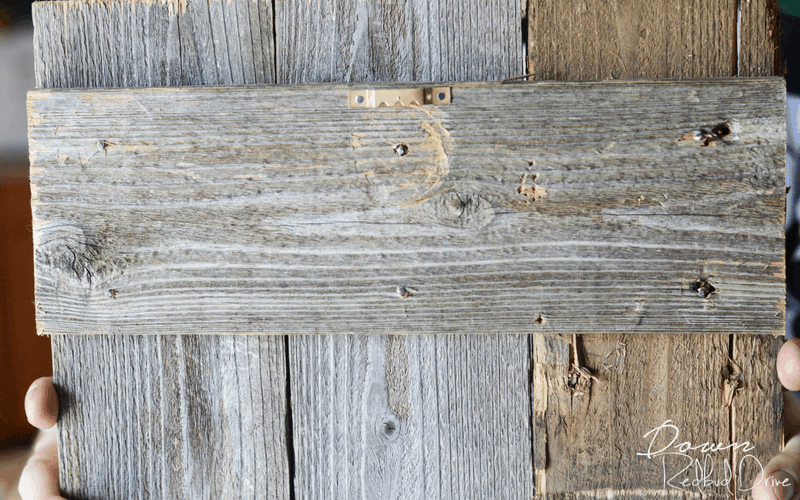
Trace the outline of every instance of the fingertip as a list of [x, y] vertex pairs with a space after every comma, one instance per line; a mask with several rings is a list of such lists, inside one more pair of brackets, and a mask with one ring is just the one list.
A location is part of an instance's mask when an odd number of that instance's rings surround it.
[[58, 415], [58, 399], [52, 377], [42, 377], [33, 382], [29, 388], [25, 398], [25, 409], [27, 418], [30, 424], [40, 429], [48, 429], [52, 427], [56, 424]]
[[756, 477], [752, 485], [752, 500], [776, 500], [773, 492], [768, 488], [763, 480], [763, 473], [759, 473]]
[[800, 485], [798, 478], [800, 474], [800, 436], [794, 436], [786, 442], [783, 451], [774, 457], [762, 470], [753, 483], [752, 498], [756, 499], [777, 500], [792, 499], [797, 495]]
[[32, 458], [26, 465], [21, 474], [19, 481], [18, 491], [22, 500], [55, 499], [60, 499], [59, 493], [58, 476], [58, 467], [57, 462], [39, 458]]
[[792, 391], [796, 391], [800, 390], [800, 339], [789, 339], [784, 343], [779, 352], [777, 358], [777, 369], [778, 377], [784, 387]]

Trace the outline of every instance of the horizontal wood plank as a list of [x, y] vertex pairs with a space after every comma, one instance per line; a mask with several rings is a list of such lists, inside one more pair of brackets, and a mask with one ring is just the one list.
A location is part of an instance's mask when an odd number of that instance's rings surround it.
[[97, 91], [33, 91], [29, 100], [38, 320], [41, 333], [209, 333], [412, 333], [540, 331], [546, 333], [777, 333], [783, 331], [784, 261], [783, 239], [784, 83], [779, 79], [494, 85], [471, 84], [453, 87], [453, 103], [439, 108], [348, 109], [346, 85], [319, 86]]

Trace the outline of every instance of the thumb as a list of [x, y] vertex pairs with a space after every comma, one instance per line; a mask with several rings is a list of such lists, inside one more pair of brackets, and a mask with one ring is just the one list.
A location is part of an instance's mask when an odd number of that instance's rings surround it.
[[796, 435], [787, 442], [782, 452], [772, 459], [754, 481], [752, 493], [754, 500], [787, 500], [796, 498], [800, 489], [800, 450], [800, 435]]

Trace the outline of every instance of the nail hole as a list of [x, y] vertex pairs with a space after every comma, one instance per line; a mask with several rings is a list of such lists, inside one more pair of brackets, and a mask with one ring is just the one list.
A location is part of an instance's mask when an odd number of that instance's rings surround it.
[[402, 286], [398, 286], [395, 291], [399, 297], [404, 299], [418, 293], [417, 289], [410, 287]]
[[736, 119], [732, 119], [715, 126], [712, 131], [716, 136], [725, 141], [734, 141], [739, 139], [738, 135], [741, 130], [740, 122]]
[[707, 298], [713, 294], [717, 289], [706, 279], [702, 279], [695, 282], [690, 285], [690, 290], [696, 293], [698, 297], [703, 298]]
[[409, 150], [408, 144], [406, 143], [401, 143], [397, 145], [394, 148], [395, 153], [399, 156], [404, 156], [408, 154]]
[[358, 95], [356, 98], [356, 102], [360, 104], [364, 102], [364, 96], [362, 95]]

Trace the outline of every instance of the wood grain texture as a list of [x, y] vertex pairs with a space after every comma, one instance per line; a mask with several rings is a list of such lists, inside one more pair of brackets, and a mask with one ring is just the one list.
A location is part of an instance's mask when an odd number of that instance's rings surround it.
[[[653, 2], [609, 1], [605, 2], [530, 0], [528, 7], [528, 71], [536, 79], [580, 79], [654, 77], [747, 76], [780, 74], [774, 62], [779, 49], [771, 13], [777, 12], [777, 1]], [[684, 413], [683, 430], [708, 428], [709, 423], [731, 429], [733, 437], [752, 440], [758, 447], [757, 455], [763, 462], [780, 450], [781, 428], [773, 424], [782, 412], [782, 399], [763, 389], [776, 381], [774, 354], [782, 341], [769, 335], [755, 339], [756, 349], [733, 349], [733, 342], [752, 342], [750, 335], [737, 335], [714, 338], [713, 345], [731, 344], [730, 355], [735, 365], [754, 367], [756, 384], [738, 387], [734, 404], [745, 406], [738, 412], [749, 416], [735, 419], [733, 409], [726, 415], [715, 410], [713, 419], [697, 407], [695, 398], [709, 399], [722, 387], [721, 375], [709, 372], [695, 382], [694, 391], [685, 393], [686, 400], [674, 404], [687, 406], [691, 411]], [[607, 398], [616, 398], [629, 387], [641, 384], [642, 372], [629, 370], [603, 380], [602, 392], [598, 392], [594, 383], [587, 403], [574, 412], [571, 407], [550, 408], [534, 415], [534, 457], [537, 491], [540, 496], [557, 498], [575, 496], [564, 491], [583, 491], [586, 498], [605, 496], [607, 484], [619, 485], [613, 495], [622, 498], [661, 497], [663, 492], [649, 492], [624, 484], [630, 477], [624, 467], [612, 469], [593, 485], [587, 485], [585, 478], [567, 474], [547, 467], [547, 438], [558, 438], [564, 423], [577, 427], [585, 425], [587, 411], [606, 416]], [[696, 357], [704, 355], [710, 339], [684, 336], [670, 337], [625, 335], [629, 364], [647, 366], [667, 347], [666, 361], [671, 379], [682, 379], [685, 373], [696, 373]], [[575, 342], [580, 359], [597, 359], [608, 365], [607, 355], [617, 359], [611, 338], [604, 342], [584, 342], [585, 335], [557, 342], [545, 342], [542, 348], [550, 364]], [[578, 446], [551, 451], [569, 464], [587, 459]], [[534, 367], [547, 382], [558, 386], [559, 378], [570, 371], [568, 366], [550, 375], [545, 374], [548, 364], [534, 363]], [[540, 407], [546, 399], [546, 386], [533, 377], [533, 407]], [[598, 464], [608, 463], [615, 450], [599, 446]], [[689, 356], [671, 350], [672, 341], [684, 346]], [[547, 484], [548, 473], [559, 478], [552, 489]], [[562, 426], [546, 428], [545, 417]], [[678, 489], [667, 489], [667, 495], [679, 494]], [[737, 498], [749, 498], [746, 493], [738, 492]], [[632, 443], [627, 436], [619, 442]], [[611, 439], [618, 436], [612, 429]]]
[[[705, 468], [700, 475], [716, 482], [725, 478], [725, 464], [735, 464], [730, 449], [704, 454], [695, 450], [686, 450], [685, 456], [657, 454], [650, 458], [636, 453], [658, 452], [676, 438], [675, 447], [668, 447], [664, 452], [679, 453], [678, 444], [687, 441], [694, 446], [706, 443], [731, 444], [731, 422], [721, 386], [723, 374], [729, 363], [728, 336], [708, 335], [694, 337], [679, 335], [655, 335], [643, 342], [637, 335], [580, 335], [578, 350], [574, 349], [572, 336], [533, 335], [535, 444], [546, 439], [546, 447], [537, 449], [536, 464], [537, 491], [547, 498], [604, 497], [610, 493], [623, 498], [694, 498], [703, 490], [707, 498], [731, 498], [727, 484], [690, 486], [698, 472], [692, 461], [698, 458]], [[755, 433], [759, 459], [765, 464], [774, 452], [774, 443], [759, 442], [764, 431]], [[730, 491], [749, 487], [755, 476], [745, 466], [744, 483], [730, 486]], [[668, 419], [673, 426], [646, 437], [647, 431], [660, 428]], [[681, 482], [688, 478], [689, 486], [680, 487]], [[583, 376], [576, 365], [586, 371]]]
[[295, 481], [299, 498], [384, 498], [388, 499], [455, 498], [532, 498], [528, 376], [528, 338], [521, 335], [398, 336], [322, 335], [291, 343], [290, 357], [294, 360], [292, 383], [297, 470]]
[[[785, 130], [782, 80], [735, 81], [709, 82], [472, 85], [452, 88], [453, 104], [436, 108], [365, 110], [347, 107], [347, 87], [324, 87], [111, 91], [36, 91], [29, 96], [31, 168], [39, 329], [44, 333], [169, 333], [512, 333], [535, 327], [540, 313], [544, 332], [722, 333], [729, 332], [775, 333], [783, 331], [783, 159]], [[723, 117], [738, 123], [737, 139], [709, 148], [694, 140], [677, 140], [697, 127], [712, 127]], [[540, 200], [526, 195], [521, 183], [547, 190]], [[707, 297], [698, 296], [698, 284], [707, 279], [716, 290]], [[647, 116], [649, 130], [636, 130], [634, 123]], [[400, 157], [392, 147], [408, 143], [409, 153]], [[100, 152], [95, 144], [106, 136], [109, 144]]]
[[640, 2], [633, 0], [611, 0], [599, 2], [580, 0], [528, 0], [528, 71], [536, 80], [575, 80], [598, 79], [723, 77], [736, 75], [737, 29], [737, 0], [718, 0], [706, 2], [691, 0]]
[[783, 74], [780, 50], [780, 9], [778, 0], [740, 0], [739, 5], [739, 45], [737, 57], [737, 64], [738, 76], [746, 77], [753, 76], [770, 76]]
[[214, 0], [208, 2], [177, 0], [151, 2], [134, 0], [72, 1], [38, 1], [33, 9], [36, 88], [117, 87], [156, 87], [163, 86], [273, 83], [275, 79], [272, 1], [259, 0], [231, 2]]
[[[526, 335], [508, 335], [497, 345], [492, 337], [480, 334], [468, 336], [372, 335], [362, 338], [333, 335], [291, 335], [288, 340], [295, 443], [325, 442], [324, 453], [313, 446], [298, 446], [296, 485], [297, 498], [352, 498], [359, 492], [366, 498], [531, 498], [533, 491], [530, 452], [530, 408], [519, 404], [521, 396], [529, 397], [530, 360]], [[522, 18], [515, 2], [276, 2], [276, 28], [279, 81], [286, 83], [359, 82], [382, 80], [444, 80], [467, 81], [501, 78], [522, 73], [522, 40], [517, 38]], [[360, 415], [382, 415], [386, 422], [402, 422], [403, 438], [388, 442], [386, 432], [360, 431], [347, 422], [364, 420]], [[373, 363], [385, 359], [384, 370], [347, 362], [352, 359], [363, 360], [369, 352]], [[508, 376], [488, 377], [481, 368], [509, 366]], [[481, 359], [476, 375], [462, 363]], [[361, 394], [370, 387], [369, 398], [341, 397], [349, 393]], [[337, 424], [323, 427], [315, 424], [315, 416]], [[478, 392], [490, 397], [477, 400]], [[403, 23], [391, 17], [400, 14]]]
[[[783, 342], [782, 337], [747, 335], [733, 335], [731, 360], [726, 371], [723, 371], [723, 387], [732, 392], [730, 409], [733, 435], [731, 440], [736, 442], [750, 441], [756, 447], [750, 453], [764, 462], [762, 458], [771, 459], [783, 445], [783, 388], [777, 377], [775, 360]], [[732, 463], [745, 462], [748, 476], [753, 477], [758, 473], [757, 464], [745, 458], [746, 453], [739, 451], [733, 457]], [[750, 498], [744, 494], [740, 494], [736, 498]]]
[[[103, 362], [111, 357], [103, 351], [104, 343], [109, 338], [105, 336], [79, 337], [66, 336], [53, 336], [54, 356], [55, 361], [61, 360], [61, 364], [56, 363], [56, 377], [62, 387], [69, 388], [75, 376], [69, 373], [66, 367], [74, 364], [82, 366], [84, 370], [89, 366], [93, 366], [88, 360], [95, 360], [92, 362]], [[316, 382], [310, 385], [308, 389], [312, 394], [307, 395], [304, 404], [294, 400], [295, 411], [296, 413], [300, 408], [310, 412], [314, 406], [329, 400], [334, 396], [329, 384], [324, 383], [326, 377], [330, 377], [334, 375], [341, 364], [336, 362], [339, 359], [346, 359], [347, 354], [341, 354], [341, 358], [335, 358], [333, 362], [323, 363], [316, 375]], [[73, 78], [77, 81], [85, 75], [92, 79], [101, 79], [108, 78], [112, 86], [117, 86], [121, 84], [119, 79], [115, 80], [111, 76], [111, 59], [106, 58], [102, 65], [98, 64], [88, 69], [84, 74], [80, 68], [80, 64], [74, 64], [70, 66], [65, 65], [63, 71], [56, 77], [44, 86], [57, 87], [68, 86], [63, 82], [67, 79]], [[121, 404], [116, 400], [109, 399], [107, 394], [104, 390], [100, 390], [100, 384], [86, 384], [81, 387], [81, 393], [86, 394], [85, 401], [93, 400], [102, 403], [109, 408], [108, 412], [119, 412], [123, 413], [129, 410], [129, 406]], [[359, 471], [358, 467], [343, 467], [341, 462], [331, 461], [326, 462], [318, 462], [315, 466], [324, 467], [327, 474], [333, 480], [344, 477], [348, 474], [353, 474]], [[752, 395], [746, 395], [740, 390], [736, 397], [751, 397], [753, 402], [752, 408], [762, 408], [764, 413], [775, 414], [780, 414], [780, 411], [775, 412], [775, 403], [773, 399], [764, 396], [765, 392], [759, 391]], [[49, 41], [39, 47], [37, 51], [43, 53], [43, 58], [55, 62], [59, 62], [59, 51], [66, 50], [58, 45], [62, 45], [62, 41], [58, 39], [48, 39]], [[124, 59], [120, 59], [113, 74], [118, 75], [122, 74], [119, 69], [125, 70], [128, 65], [133, 66], [129, 73], [136, 75], [147, 74], [142, 72], [145, 65], [142, 65], [143, 57], [139, 57], [132, 60]], [[773, 358], [768, 358], [769, 354], [768, 349], [756, 349], [756, 355], [751, 358], [743, 358], [743, 361], [759, 364], [769, 367], [770, 369], [774, 369], [774, 365]], [[84, 479], [87, 483], [92, 482], [96, 487], [94, 497], [105, 495], [109, 491], [114, 491], [114, 488], [102, 483], [102, 478], [94, 482], [86, 478], [92, 478], [93, 471], [85, 469], [86, 475]], [[468, 440], [481, 434], [489, 423], [482, 423], [478, 416], [473, 417], [478, 420], [470, 420], [470, 423], [464, 425], [462, 428], [472, 429], [473, 434], [468, 435], [466, 438]], [[152, 44], [152, 54], [154, 54], [153, 69], [160, 68], [165, 68], [167, 64], [165, 60], [166, 54], [166, 50], [156, 50], [156, 44]], [[689, 350], [696, 356], [703, 356], [700, 344], [705, 345], [709, 341], [701, 336], [682, 336], [681, 342], [696, 342], [700, 347]], [[682, 372], [682, 365], [686, 356], [680, 355], [676, 352], [670, 359], [671, 366], [675, 367], [670, 375], [672, 377], [679, 377]], [[641, 344], [646, 347], [656, 342], [656, 337], [652, 336], [637, 336], [629, 335], [626, 340], [628, 344]], [[417, 380], [415, 379], [409, 379], [407, 383], [403, 383], [401, 378], [396, 376], [386, 378], [399, 387], [407, 386], [411, 388], [415, 384], [423, 384], [424, 387], [428, 387], [426, 379]], [[291, 345], [296, 345], [302, 342], [315, 343], [327, 337], [313, 336], [292, 336], [289, 341]], [[55, 26], [53, 23], [63, 22], [62, 11], [54, 11], [52, 15], [44, 20], [44, 23], [40, 18], [37, 23], [39, 25]], [[386, 340], [386, 336], [370, 336], [367, 341], [368, 345], [383, 349], [387, 345]], [[71, 428], [75, 436], [79, 435], [78, 431], [86, 433], [91, 432], [90, 427], [84, 427], [85, 424], [78, 418], [71, 424]], [[685, 30], [677, 35], [678, 39], [694, 36], [692, 26], [687, 26]], [[466, 466], [461, 469], [448, 469], [445, 467], [441, 467], [442, 472], [449, 470], [453, 473], [468, 473], [472, 470], [470, 466]], [[218, 70], [214, 68], [205, 66], [198, 73], [203, 76], [216, 74]], [[585, 352], [596, 344], [590, 343], [587, 346], [582, 343], [578, 346], [584, 353], [583, 356], [591, 356], [591, 353]], [[217, 65], [216, 59], [224, 61], [227, 54], [219, 51], [214, 54], [215, 61], [213, 65]], [[293, 394], [300, 394], [297, 384], [299, 377], [292, 379], [292, 390]], [[291, 367], [295, 367], [299, 360], [292, 350], [290, 352], [291, 356], [290, 363]], [[107, 450], [108, 443], [102, 440], [98, 440], [97, 447], [98, 450]], [[462, 476], [453, 480], [457, 484], [468, 484], [466, 480], [467, 476]], [[395, 400], [397, 395], [403, 392], [396, 388], [390, 389], [387, 384], [387, 393], [395, 394]], [[62, 425], [60, 439], [63, 444], [68, 435]], [[170, 53], [174, 61], [176, 56], [181, 57], [181, 52], [170, 48]], [[215, 81], [207, 81], [198, 83], [212, 84], [229, 83], [227, 80], [219, 80]], [[268, 337], [266, 340], [274, 339], [279, 347], [283, 342], [283, 339], [279, 337]], [[211, 342], [215, 340], [210, 337], [202, 337], [192, 340], [199, 342], [205, 340]], [[706, 386], [706, 391], [715, 391], [719, 388], [703, 382]], [[307, 492], [303, 483], [298, 482], [297, 487], [299, 492]], [[152, 35], [151, 40], [158, 40], [158, 44], [166, 44], [166, 38], [160, 39]], [[114, 39], [106, 32], [101, 34], [101, 38], [104, 40]], [[222, 17], [218, 15], [213, 18], [214, 22], [220, 23], [225, 22]], [[166, 75], [175, 75], [175, 69], [167, 73], [162, 73], [155, 71], [156, 75], [164, 74], [166, 80]], [[706, 57], [713, 54], [716, 57], [713, 50], [704, 52], [699, 55]], [[387, 383], [381, 381], [382, 377], [380, 373], [376, 373], [376, 383]], [[668, 67], [679, 66], [679, 61], [674, 61], [670, 60]], [[238, 32], [233, 24], [224, 24], [233, 32]], [[292, 368], [291, 369], [290, 377], [302, 373]], [[764, 341], [768, 339], [774, 343], [775, 340], [767, 336], [763, 336], [758, 339]], [[480, 75], [472, 75], [467, 77], [470, 79], [481, 80]], [[647, 363], [647, 355], [637, 361], [631, 362]], [[336, 337], [333, 339], [345, 343], [346, 337]], [[770, 379], [770, 375], [768, 371], [763, 373], [764, 380]], [[460, 394], [467, 396], [469, 393], [465, 391], [454, 391], [455, 394]], [[166, 367], [172, 370], [177, 370], [180, 362], [177, 362], [175, 366]], [[397, 352], [397, 339], [395, 339], [392, 349]], [[375, 51], [387, 50], [385, 47], [376, 46]], [[461, 404], [460, 400], [454, 400], [449, 404], [456, 405]], [[99, 408], [98, 403], [93, 406], [87, 404], [85, 408]], [[219, 2], [218, 9], [226, 8], [221, 4], [229, 5], [224, 2]], [[314, 27], [310, 26], [309, 35], [314, 35]], [[406, 336], [402, 338], [410, 341], [415, 336]], [[504, 74], [510, 75], [516, 73], [512, 69]], [[233, 79], [230, 83], [236, 84], [244, 83]], [[96, 50], [107, 50], [101, 44]], [[299, 351], [298, 356], [305, 356], [304, 351]], [[425, 468], [431, 466], [431, 462], [426, 461]], [[634, 498], [640, 498], [635, 494], [630, 494], [629, 497]], [[77, 35], [76, 39], [81, 41], [81, 37], [86, 35]], [[342, 80], [342, 77], [330, 78], [333, 80]], [[606, 351], [599, 350], [598, 352], [605, 356]], [[391, 364], [391, 370], [395, 370], [396, 364]], [[508, 390], [507, 388], [499, 387], [498, 391]], [[597, 344], [598, 350], [606, 346]], [[525, 496], [521, 493], [519, 498], [527, 498], [530, 496]], [[504, 363], [503, 358], [498, 358], [500, 364]], [[612, 392], [617, 389], [609, 388], [606, 391]], [[769, 432], [774, 432], [774, 426], [769, 428]], [[761, 436], [764, 436], [765, 431], [759, 430]], [[155, 485], [151, 491], [159, 491]], [[115, 15], [118, 10], [114, 9], [111, 15]], [[645, 352], [641, 348], [634, 351], [638, 352]], [[192, 5], [190, 1], [188, 10], [192, 10]], [[157, 33], [154, 28], [149, 28], [153, 33]], [[70, 348], [79, 344], [79, 348], [74, 349]], [[674, 22], [681, 20], [674, 18], [670, 18]], [[698, 415], [699, 420], [704, 419], [704, 416]], [[141, 8], [139, 3], [137, 3], [137, 11]], [[177, 485], [175, 491], [180, 491], [177, 489], [183, 485]], [[369, 78], [374, 79], [374, 77], [368, 75], [364, 78]], [[586, 36], [588, 37], [590, 33], [587, 28]], [[523, 371], [527, 372], [528, 368], [524, 366]], [[379, 488], [374, 491], [387, 491]], [[222, 63], [220, 63], [223, 69], [227, 67]], [[636, 379], [631, 379], [629, 383], [633, 383]], [[464, 414], [464, 418], [473, 418]], [[687, 426], [690, 427], [695, 424], [688, 423]], [[425, 484], [434, 484], [431, 480]], [[675, 70], [674, 75], [681, 74]], [[141, 51], [140, 54], [146, 54], [146, 51]], [[448, 339], [452, 337], [448, 336], [441, 339]], [[279, 3], [278, 10], [283, 7]], [[446, 25], [439, 29], [447, 29]], [[164, 342], [171, 340], [162, 338]], [[622, 380], [621, 376], [614, 380]], [[347, 433], [343, 432], [339, 435], [343, 436]], [[339, 353], [347, 352], [340, 349]], [[296, 425], [294, 428], [297, 433], [298, 429]], [[692, 74], [687, 74], [687, 76], [697, 76]], [[237, 358], [239, 363], [241, 363], [241, 358]], [[386, 475], [382, 477], [393, 477], [390, 475]], [[584, 23], [584, 26], [588, 27], [588, 23]], [[322, 53], [328, 53], [328, 51], [323, 50]], [[37, 33], [37, 41], [39, 36], [41, 34]], [[422, 390], [435, 390], [430, 388]], [[147, 373], [142, 376], [147, 378]], [[520, 493], [527, 490], [521, 489]], [[233, 3], [237, 3], [237, 0], [233, 0]], [[161, 57], [157, 61], [155, 57]], [[232, 74], [240, 74], [238, 71]], [[590, 78], [596, 78], [593, 76], [587, 76]], [[482, 355], [487, 351], [481, 351]], [[306, 366], [312, 366], [309, 362]], [[771, 379], [774, 380], [774, 372]], [[213, 0], [210, 5], [214, 6]], [[427, 338], [422, 335], [421, 339]], [[476, 337], [469, 337], [472, 339], [478, 338]], [[65, 374], [61, 377], [59, 373]], [[295, 444], [297, 441], [297, 437], [295, 437]], [[601, 492], [603, 496], [607, 493]], [[666, 7], [661, 6], [665, 10], [666, 12]], [[180, 496], [181, 492], [175, 495]], [[72, 4], [77, 7], [77, 3]], [[270, 7], [267, 3], [265, 7]], [[759, 355], [764, 356], [759, 359]], [[341, 415], [345, 413], [335, 413]], [[203, 65], [202, 60], [199, 64]], [[177, 66], [172, 65], [173, 69]], [[544, 489], [539, 490], [543, 493]], [[699, 66], [705, 66], [704, 63]], [[566, 412], [562, 415], [568, 415]], [[435, 467], [430, 470], [436, 470]], [[88, 6], [87, 2], [84, 6]], [[614, 382], [618, 384], [622, 382]], [[496, 469], [488, 469], [491, 471]], [[167, 24], [168, 27], [172, 25]], [[541, 439], [541, 433], [539, 435]]]
[[524, 73], [525, 64], [521, 28], [520, 0], [474, 1], [444, 0], [402, 0], [387, 2], [375, 2], [367, 0], [337, 0], [310, 2], [278, 0], [275, 4], [278, 83], [360, 82], [369, 81], [481, 81], [505, 79]]
[[[281, 337], [156, 336], [63, 336], [52, 336], [54, 377], [60, 394], [59, 440], [60, 484], [66, 498], [231, 498], [235, 497], [289, 499], [291, 494], [291, 470], [285, 339]], [[181, 5], [143, 2], [40, 2], [33, 5], [37, 86], [46, 88], [159, 86], [183, 84], [237, 84], [274, 82], [271, 2], [189, 2], [180, 17]], [[250, 12], [250, 38], [241, 37], [236, 21], [225, 25], [221, 12]], [[253, 54], [253, 71], [245, 71], [246, 54]], [[144, 326], [139, 333], [151, 333]]]
[[280, 343], [269, 337], [245, 336], [137, 336], [62, 337], [55, 343], [58, 355], [54, 357], [54, 371], [58, 376], [60, 410], [59, 447], [61, 489], [68, 498], [206, 498], [238, 497], [271, 499], [290, 498], [286, 432], [286, 367]]

